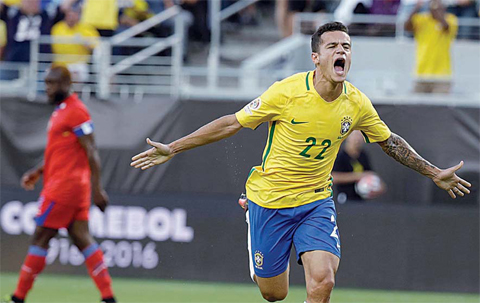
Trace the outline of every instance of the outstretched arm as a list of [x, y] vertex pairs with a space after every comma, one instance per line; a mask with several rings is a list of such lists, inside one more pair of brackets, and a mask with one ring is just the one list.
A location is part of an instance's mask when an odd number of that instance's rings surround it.
[[438, 187], [447, 191], [452, 198], [456, 198], [456, 194], [462, 196], [466, 193], [471, 193], [466, 187], [471, 187], [470, 183], [458, 177], [455, 173], [458, 170], [463, 166], [463, 160], [455, 166], [442, 170], [433, 165], [423, 158], [402, 138], [396, 134], [392, 133], [388, 139], [379, 143], [385, 153], [402, 164], [433, 180]]
[[423, 1], [422, 0], [418, 0], [416, 5], [414, 9], [411, 13], [406, 21], [405, 20], [404, 29], [407, 31], [414, 31], [413, 18], [414, 15], [420, 12], [421, 9], [423, 5]]
[[175, 155], [186, 150], [218, 141], [230, 137], [239, 131], [242, 127], [234, 114], [230, 114], [217, 119], [205, 125], [194, 132], [167, 145], [147, 139], [147, 143], [152, 146], [152, 148], [133, 157], [132, 158], [131, 166], [144, 170], [149, 168], [166, 162], [172, 158]]

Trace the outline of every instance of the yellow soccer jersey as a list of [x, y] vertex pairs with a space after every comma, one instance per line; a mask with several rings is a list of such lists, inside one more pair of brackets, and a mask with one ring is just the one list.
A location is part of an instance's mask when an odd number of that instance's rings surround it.
[[[81, 63], [85, 63], [89, 61], [90, 53], [90, 48], [93, 48], [98, 42], [99, 35], [97, 30], [93, 27], [89, 25], [81, 23], [76, 24], [73, 28], [70, 28], [65, 21], [59, 21], [52, 29], [51, 34], [54, 38], [54, 42], [52, 48], [55, 55], [55, 62], [61, 64]], [[55, 37], [76, 38], [81, 38], [87, 44], [67, 44], [55, 43]]]
[[235, 114], [241, 126], [254, 129], [263, 122], [269, 122], [269, 131], [261, 165], [253, 167], [249, 175], [246, 186], [247, 198], [263, 207], [272, 209], [294, 207], [310, 203], [331, 196], [332, 177], [331, 173], [341, 142], [355, 129], [361, 130], [367, 142], [377, 142], [387, 140], [391, 133], [387, 126], [379, 117], [370, 100], [350, 83], [345, 82], [342, 94], [332, 102], [324, 101], [313, 86], [314, 71], [294, 75], [274, 84], [263, 94]]
[[416, 75], [421, 78], [441, 79], [450, 78], [452, 73], [450, 54], [450, 48], [451, 42], [455, 39], [458, 28], [458, 24], [457, 17], [452, 14], [446, 14], [445, 19], [449, 25], [448, 31], [443, 30], [439, 22], [432, 17], [430, 13], [420, 13], [413, 16], [412, 22], [414, 27], [414, 34], [416, 42]]

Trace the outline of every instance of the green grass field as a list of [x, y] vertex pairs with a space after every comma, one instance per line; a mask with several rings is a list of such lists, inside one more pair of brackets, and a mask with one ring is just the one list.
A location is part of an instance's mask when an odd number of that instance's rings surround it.
[[[207, 283], [195, 282], [115, 278], [113, 284], [119, 303], [178, 303], [182, 302], [195, 303], [255, 303], [265, 302], [254, 284], [247, 284]], [[86, 277], [57, 275], [49, 275], [45, 274], [38, 277], [35, 285], [28, 299], [27, 303], [91, 303], [99, 301], [97, 291], [90, 279]], [[342, 289], [335, 289], [331, 301], [333, 303], [446, 303], [480, 303], [480, 295], [471, 294], [435, 293], [365, 290]], [[11, 292], [16, 284], [17, 274], [11, 273], [0, 273], [0, 290], [2, 296]], [[288, 296], [284, 302], [295, 303], [302, 303], [305, 299], [305, 291], [303, 287], [292, 287]]]

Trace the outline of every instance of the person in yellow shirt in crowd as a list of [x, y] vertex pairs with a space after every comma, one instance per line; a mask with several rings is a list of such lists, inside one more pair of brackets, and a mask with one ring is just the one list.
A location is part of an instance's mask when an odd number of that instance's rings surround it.
[[0, 61], [2, 61], [3, 55], [4, 50], [7, 42], [7, 31], [5, 22], [2, 20], [0, 20]]
[[101, 37], [112, 37], [119, 24], [119, 9], [118, 0], [85, 0], [83, 4], [82, 13], [82, 17], [81, 19], [82, 23], [90, 25], [97, 29]]
[[452, 85], [451, 81], [452, 73], [450, 48], [452, 42], [456, 36], [458, 28], [458, 21], [456, 16], [446, 12], [445, 8], [440, 0], [431, 0], [429, 4], [429, 11], [424, 13], [419, 13], [423, 5], [423, 1], [419, 0], [414, 10], [405, 23], [405, 29], [413, 32], [416, 43], [416, 71], [417, 81], [415, 87], [415, 92], [426, 93], [449, 93]]
[[65, 65], [71, 71], [74, 81], [85, 82], [88, 78], [88, 63], [92, 52], [98, 41], [99, 33], [93, 26], [80, 22], [81, 7], [77, 6], [73, 6], [65, 12], [65, 19], [59, 22], [52, 28], [51, 35], [54, 38], [52, 48], [54, 55], [54, 60], [56, 64]]
[[131, 0], [128, 6], [124, 8], [120, 18], [120, 23], [129, 27], [133, 26], [148, 19], [154, 15], [150, 11], [149, 4], [144, 0]]

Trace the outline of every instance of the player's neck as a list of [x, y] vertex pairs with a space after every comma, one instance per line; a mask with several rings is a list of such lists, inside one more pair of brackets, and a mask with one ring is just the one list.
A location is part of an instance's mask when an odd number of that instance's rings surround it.
[[334, 83], [325, 78], [317, 69], [314, 74], [313, 79], [314, 87], [317, 92], [325, 101], [330, 102], [335, 100], [341, 95], [344, 83]]
[[68, 99], [69, 99], [72, 94], [70, 92], [65, 95], [60, 95], [56, 96], [54, 101], [53, 104], [54, 106], [58, 106], [64, 102]]

